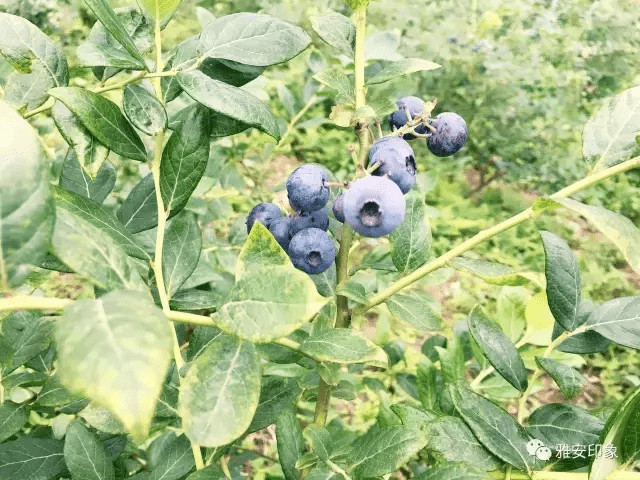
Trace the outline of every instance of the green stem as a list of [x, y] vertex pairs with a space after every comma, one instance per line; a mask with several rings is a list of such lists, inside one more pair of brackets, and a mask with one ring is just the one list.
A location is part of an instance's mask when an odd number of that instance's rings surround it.
[[[530, 207], [524, 211], [492, 227], [482, 231], [446, 253], [426, 264], [410, 274], [400, 279], [372, 297], [368, 303], [354, 309], [353, 315], [361, 314], [382, 303], [396, 293], [436, 270], [443, 267], [450, 261], [475, 247], [481, 243], [519, 224], [536, 216], [536, 212]], [[566, 198], [599, 182], [612, 176], [640, 166], [640, 157], [636, 157], [616, 166], [603, 170], [597, 174], [591, 175], [561, 190], [550, 196], [551, 199]]]

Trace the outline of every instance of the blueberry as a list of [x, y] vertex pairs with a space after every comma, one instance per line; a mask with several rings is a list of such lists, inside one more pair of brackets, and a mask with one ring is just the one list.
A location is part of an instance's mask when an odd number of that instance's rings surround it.
[[452, 155], [461, 149], [467, 138], [467, 129], [466, 124], [463, 118], [455, 113], [449, 112], [440, 113], [435, 119], [430, 120], [430, 125], [436, 130], [432, 131], [427, 139], [428, 148], [435, 156], [443, 157]]
[[344, 223], [345, 219], [344, 212], [344, 194], [336, 197], [332, 205], [332, 209], [334, 216], [340, 223]]
[[269, 228], [272, 221], [281, 217], [281, 211], [275, 204], [269, 203], [262, 203], [253, 208], [247, 218], [246, 224], [247, 226], [247, 233], [250, 233], [252, 226], [256, 220], [260, 221], [265, 227]]
[[291, 224], [291, 217], [281, 217], [271, 222], [269, 229], [273, 235], [276, 240], [285, 251], [289, 250], [288, 249], [291, 238], [290, 230]]
[[392, 181], [385, 177], [370, 176], [358, 180], [351, 185], [345, 195], [344, 202], [344, 212], [347, 223], [356, 231], [367, 237], [378, 237], [389, 234], [403, 222], [405, 211], [405, 200], [399, 187]]
[[302, 230], [310, 228], [317, 228], [327, 232], [329, 224], [329, 216], [326, 210], [321, 209], [314, 212], [308, 213], [297, 214], [291, 217], [290, 228], [290, 235], [292, 237]]
[[295, 267], [310, 274], [321, 273], [327, 270], [335, 260], [336, 254], [335, 245], [326, 232], [320, 229], [314, 228], [308, 228], [297, 233], [291, 240], [288, 253]]
[[317, 166], [311, 165], [303, 165], [295, 170], [289, 177], [286, 183], [289, 201], [292, 208], [297, 212], [314, 212], [324, 207], [329, 200], [330, 190], [327, 184], [328, 178], [325, 172]]
[[415, 163], [414, 153], [410, 145], [404, 140], [398, 137], [384, 137], [376, 142], [373, 146], [369, 154], [369, 166], [376, 164], [380, 166], [371, 174], [378, 176], [388, 175], [390, 179], [398, 185], [404, 195], [411, 189], [415, 181], [415, 172], [416, 168]]
[[[407, 124], [408, 120], [407, 112], [409, 112], [412, 118], [423, 114], [425, 102], [421, 99], [414, 96], [405, 97], [397, 101], [398, 110], [389, 116], [389, 122], [391, 130], [398, 129]], [[423, 134], [427, 133], [428, 129], [425, 125], [420, 125], [415, 128], [417, 133]], [[415, 139], [415, 136], [411, 134], [405, 134], [403, 138], [406, 140], [410, 140]]]

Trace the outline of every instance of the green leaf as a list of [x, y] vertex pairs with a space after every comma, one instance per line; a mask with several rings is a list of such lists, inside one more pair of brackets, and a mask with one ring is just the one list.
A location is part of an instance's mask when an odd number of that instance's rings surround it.
[[369, 85], [383, 83], [395, 78], [398, 77], [421, 71], [433, 70], [441, 67], [441, 65], [425, 60], [417, 58], [408, 58], [393, 62], [387, 65], [378, 73], [371, 78], [366, 83]]
[[6, 272], [7, 278], [2, 278], [0, 272], [0, 285], [7, 281], [10, 286], [19, 285], [31, 270], [26, 265], [35, 265], [45, 259], [53, 230], [55, 219], [55, 212], [50, 190], [48, 169], [49, 165], [45, 159], [38, 137], [30, 125], [5, 103], [0, 101], [0, 185], [0, 254], [5, 268], [0, 270]]
[[347, 17], [336, 12], [331, 12], [324, 14], [311, 17], [311, 23], [314, 30], [323, 41], [335, 48], [348, 57], [353, 58], [355, 54], [355, 46], [356, 28], [352, 21]]
[[180, 86], [196, 101], [218, 113], [256, 128], [279, 140], [280, 136], [279, 128], [276, 120], [265, 104], [248, 92], [216, 80], [210, 78], [201, 71], [196, 70], [191, 72], [179, 73], [177, 77]]
[[[132, 289], [145, 289], [144, 285], [132, 262], [120, 245], [102, 230], [70, 210], [59, 208], [57, 212], [56, 224], [52, 241], [55, 255], [77, 273], [90, 279], [97, 285], [104, 289], [110, 290], [115, 288], [124, 287]], [[82, 245], [83, 249], [78, 249], [78, 245]], [[64, 192], [68, 195], [74, 195], [68, 192]]]
[[210, 147], [209, 131], [210, 127], [208, 112], [203, 106], [191, 110], [171, 136], [163, 151], [160, 169], [160, 189], [165, 209], [176, 213], [184, 208], [205, 173], [209, 157]]
[[314, 424], [310, 424], [304, 429], [303, 434], [304, 438], [306, 439], [310, 446], [311, 451], [317, 455], [322, 461], [328, 461], [333, 449], [331, 435], [327, 429]]
[[336, 294], [343, 296], [352, 300], [357, 303], [362, 304], [366, 304], [368, 300], [367, 300], [365, 288], [359, 283], [354, 280], [347, 280], [346, 283], [338, 285], [336, 290]]
[[277, 420], [283, 411], [288, 410], [293, 410], [300, 394], [301, 389], [297, 378], [287, 378], [275, 376], [263, 377], [258, 406], [247, 432], [251, 433], [277, 422]]
[[21, 372], [17, 372], [4, 376], [1, 382], [6, 391], [18, 387], [42, 386], [50, 377], [42, 372], [36, 372], [25, 371]]
[[9, 373], [33, 358], [48, 348], [52, 342], [53, 332], [55, 324], [51, 318], [42, 317], [38, 312], [30, 311], [18, 311], [12, 313], [3, 319], [1, 324], [3, 337], [5, 341], [9, 344], [13, 352], [11, 365], [4, 373]]
[[436, 419], [437, 417], [434, 413], [417, 408], [409, 405], [402, 404], [390, 405], [390, 408], [400, 419], [403, 425], [410, 428], [420, 429], [426, 424]]
[[197, 49], [201, 56], [249, 63], [256, 66], [267, 66], [282, 63], [294, 57], [307, 48], [311, 41], [310, 37], [300, 28], [291, 24], [267, 15], [251, 13], [237, 13], [219, 18], [206, 25], [202, 31]]
[[194, 288], [192, 289], [180, 290], [174, 293], [169, 302], [171, 309], [181, 311], [209, 310], [216, 308], [223, 303], [224, 296], [217, 292], [210, 292]]
[[578, 395], [582, 390], [586, 382], [586, 380], [578, 371], [571, 367], [563, 364], [552, 359], [544, 357], [535, 357], [536, 362], [540, 368], [541, 368], [552, 377], [564, 395], [569, 398], [572, 398]]
[[354, 475], [361, 478], [381, 476], [396, 471], [426, 445], [426, 439], [423, 433], [419, 430], [399, 426], [386, 429], [372, 430], [354, 441], [347, 456], [348, 471], [353, 471]]
[[285, 410], [278, 418], [276, 422], [276, 435], [278, 456], [280, 464], [286, 480], [300, 480], [300, 474], [296, 467], [296, 464], [303, 454], [304, 448], [304, 442], [301, 428], [297, 420], [293, 410]]
[[96, 203], [88, 199], [62, 189], [56, 187], [55, 192], [56, 207], [58, 211], [63, 210], [82, 219], [98, 229], [112, 240], [130, 256], [143, 260], [149, 260], [150, 257], [128, 230], [115, 218]]
[[84, 0], [87, 5], [93, 12], [108, 31], [126, 50], [138, 62], [137, 67], [141, 70], [147, 70], [146, 64], [144, 58], [136, 46], [133, 40], [119, 19], [117, 15], [109, 5], [107, 0]]
[[180, 390], [178, 411], [182, 419], [182, 427], [192, 442], [205, 446], [212, 447], [225, 445], [239, 437], [250, 425], [252, 416], [257, 407], [260, 393], [260, 358], [254, 346], [248, 342], [229, 335], [219, 335], [214, 338], [192, 364], [182, 383]]
[[181, 435], [174, 440], [163, 452], [163, 454], [158, 464], [154, 466], [148, 480], [177, 480], [181, 478], [194, 468], [195, 464], [190, 440], [185, 435]]
[[[569, 445], [596, 445], [605, 424], [602, 420], [580, 407], [572, 405], [554, 403], [545, 405], [533, 411], [528, 421], [527, 431], [533, 438], [543, 441], [546, 446]], [[560, 463], [568, 465], [573, 469], [586, 465], [592, 461], [588, 457], [582, 459], [578, 458], [562, 459]]]
[[[76, 53], [80, 60], [81, 66], [94, 67], [93, 72], [102, 83], [116, 74], [122, 69], [140, 69], [140, 62], [129, 53], [111, 33], [100, 22], [96, 22], [89, 33], [87, 41], [79, 46]], [[150, 21], [134, 7], [125, 7], [114, 10], [118, 20], [132, 39], [134, 44], [141, 53], [149, 53], [154, 45], [154, 22]]]
[[337, 278], [335, 262], [328, 269], [321, 273], [308, 275], [314, 282], [317, 288], [318, 293], [325, 297], [334, 297], [336, 294], [336, 286]]
[[61, 102], [57, 100], [52, 109], [52, 116], [59, 131], [65, 140], [75, 152], [77, 160], [82, 167], [82, 170], [87, 172], [89, 177], [92, 178], [96, 176], [98, 171], [107, 159], [109, 154], [109, 149], [100, 143], [95, 136], [90, 133], [73, 113]]
[[434, 347], [438, 354], [440, 362], [441, 372], [442, 379], [446, 382], [456, 382], [464, 378], [465, 368], [465, 360], [464, 345], [461, 339], [458, 335], [454, 334], [447, 342], [446, 349], [438, 346]]
[[0, 13], [0, 52], [16, 71], [10, 75], [4, 88], [4, 101], [19, 107], [25, 104], [27, 109], [32, 110], [44, 104], [48, 97], [48, 89], [55, 87], [62, 87], [68, 85], [68, 67], [66, 59], [61, 49], [56, 46], [53, 41], [33, 24], [24, 18], [6, 13]]
[[505, 286], [501, 290], [498, 296], [497, 303], [497, 320], [502, 330], [513, 343], [517, 342], [521, 338], [525, 328], [525, 310], [529, 295], [528, 291], [522, 287], [514, 287]]
[[337, 93], [336, 100], [338, 103], [355, 104], [354, 87], [352, 80], [347, 77], [339, 68], [330, 68], [317, 73], [313, 78], [320, 83], [336, 91]]
[[[611, 341], [594, 330], [588, 330], [585, 332], [573, 335], [562, 342], [556, 349], [562, 352], [583, 354], [596, 353], [604, 350], [610, 345]], [[593, 303], [587, 300], [582, 300], [579, 309], [578, 315], [585, 316], [587, 320], [596, 307]], [[552, 340], [555, 340], [559, 335], [565, 331], [557, 322], [554, 326], [552, 334]], [[582, 324], [586, 323], [581, 321]]]
[[592, 165], [592, 173], [605, 169], [628, 159], [637, 147], [636, 137], [640, 132], [640, 87], [634, 87], [606, 100], [601, 109], [586, 123], [583, 134], [583, 154], [586, 160]]
[[427, 449], [441, 457], [448, 462], [463, 462], [473, 465], [482, 471], [493, 471], [501, 468], [502, 462], [485, 448], [478, 440], [466, 424], [459, 417], [445, 416], [428, 423], [424, 428], [428, 440]]
[[419, 399], [425, 409], [435, 410], [438, 402], [436, 394], [437, 392], [437, 376], [438, 372], [434, 364], [429, 359], [422, 359], [422, 361], [418, 364], [416, 374], [416, 381]]
[[247, 239], [240, 252], [236, 265], [236, 279], [238, 280], [255, 270], [263, 267], [278, 266], [293, 270], [293, 266], [289, 258], [268, 229], [260, 222], [255, 222]]
[[505, 410], [482, 396], [466, 388], [450, 384], [448, 387], [455, 409], [483, 445], [496, 456], [520, 470], [529, 472], [535, 467], [535, 457], [530, 456], [526, 448], [529, 439], [524, 430]]
[[27, 404], [19, 404], [6, 400], [0, 407], [0, 442], [4, 442], [6, 439], [19, 432], [27, 422], [29, 412]]
[[499, 374], [512, 385], [520, 391], [524, 391], [528, 386], [527, 373], [524, 364], [517, 349], [513, 343], [504, 333], [499, 326], [490, 320], [486, 315], [480, 306], [476, 306], [471, 312], [468, 321], [469, 327], [469, 331], [480, 348], [483, 353]]
[[640, 297], [624, 297], [611, 300], [602, 305], [593, 312], [587, 321], [588, 326], [603, 336], [616, 343], [627, 346], [631, 348], [640, 349]]
[[149, 173], [135, 185], [117, 212], [117, 217], [127, 230], [134, 234], [157, 227], [158, 222], [158, 214], [156, 193], [154, 183], [153, 173]]
[[567, 331], [573, 331], [580, 325], [579, 321], [586, 318], [578, 317], [578, 309], [581, 299], [581, 278], [576, 258], [564, 240], [550, 232], [542, 231], [540, 235], [544, 244], [545, 258], [546, 291], [549, 308], [557, 322]]
[[154, 305], [151, 299], [142, 293], [130, 291], [114, 291], [103, 296], [99, 299], [77, 301], [67, 307], [57, 325], [56, 339], [58, 352], [60, 382], [73, 393], [82, 394], [111, 410], [135, 438], [140, 440], [146, 437], [169, 363], [172, 349], [172, 337], [169, 322], [160, 309]]
[[[244, 123], [218, 113], [212, 110], [206, 109], [209, 120], [211, 137], [216, 138], [230, 136], [240, 133], [251, 127]], [[186, 117], [190, 115], [192, 110], [198, 108], [202, 108], [197, 102], [193, 102], [192, 104], [184, 108], [170, 118], [169, 128], [172, 130], [177, 130]]]
[[212, 464], [204, 468], [193, 473], [186, 478], [186, 480], [227, 480], [227, 478], [222, 470], [216, 465]]
[[168, 129], [168, 118], [164, 107], [157, 98], [140, 85], [128, 85], [123, 92], [123, 109], [126, 116], [131, 123], [137, 128], [148, 135], [153, 136]]
[[77, 117], [87, 130], [109, 149], [126, 158], [141, 161], [147, 161], [147, 152], [141, 139], [115, 103], [100, 95], [78, 87], [61, 87], [50, 90], [50, 94], [63, 103]]
[[75, 420], [68, 424], [66, 431], [64, 450], [64, 456], [67, 467], [74, 478], [90, 480], [115, 480], [115, 475], [113, 465], [108, 457], [104, 447], [96, 435], [92, 432], [79, 421]]
[[474, 259], [466, 257], [458, 257], [448, 262], [448, 265], [458, 270], [462, 270], [467, 271], [477, 276], [488, 283], [496, 285], [504, 285], [517, 286], [526, 284], [528, 282], [526, 278], [520, 276], [516, 270], [508, 266], [479, 259]]
[[526, 329], [523, 340], [531, 344], [543, 346], [548, 346], [551, 342], [551, 337], [555, 320], [549, 309], [545, 292], [539, 292], [530, 299], [525, 308]]
[[301, 343], [299, 348], [302, 352], [320, 362], [333, 362], [350, 364], [353, 363], [367, 363], [385, 368], [388, 367], [388, 360], [387, 355], [384, 351], [361, 334], [351, 329], [341, 328], [324, 330], [323, 332], [315, 333]]
[[583, 216], [618, 248], [631, 267], [636, 273], [640, 273], [640, 230], [626, 217], [601, 207], [586, 205], [571, 199], [557, 199], [557, 202], [566, 207]]
[[433, 310], [432, 303], [432, 298], [424, 292], [418, 290], [414, 290], [406, 293], [394, 294], [386, 303], [389, 310], [394, 316], [402, 322], [411, 326], [420, 332], [427, 333], [425, 332], [440, 330], [442, 323], [442, 319], [438, 313]]
[[163, 262], [162, 266], [165, 285], [169, 298], [174, 295], [191, 275], [195, 269], [199, 260], [202, 246], [202, 234], [195, 217], [191, 212], [185, 212], [173, 219], [165, 233], [165, 242], [163, 252]]
[[429, 468], [426, 472], [416, 478], [416, 480], [486, 480], [487, 476], [485, 472], [465, 463], [450, 463]]
[[227, 296], [227, 302], [218, 309], [217, 323], [221, 328], [253, 342], [265, 343], [290, 334], [311, 319], [320, 310], [327, 300], [319, 295], [313, 283], [306, 274], [298, 270], [279, 267], [264, 267], [248, 273], [238, 280]]
[[615, 458], [608, 458], [607, 454], [596, 457], [590, 467], [589, 480], [605, 480], [609, 474], [631, 460], [637, 460], [640, 450], [640, 435], [638, 429], [638, 425], [640, 421], [640, 387], [637, 387], [621, 402], [609, 417], [600, 436], [598, 443], [605, 446], [615, 447]]
[[63, 442], [59, 440], [31, 437], [0, 444], [0, 477], [4, 480], [34, 480], [47, 479], [56, 477], [66, 470], [63, 452]]
[[118, 420], [111, 411], [101, 406], [94, 403], [91, 403], [78, 414], [78, 416], [87, 422], [92, 427], [98, 430], [98, 431], [110, 434], [123, 434], [127, 433], [125, 428], [120, 420]]
[[59, 186], [63, 189], [87, 198], [98, 204], [102, 203], [113, 189], [116, 181], [116, 172], [115, 168], [112, 164], [107, 162], [103, 163], [93, 179], [80, 164], [74, 150], [70, 147], [62, 166], [59, 182]]
[[177, 9], [180, 5], [182, 0], [137, 0], [139, 6], [145, 11], [147, 15], [156, 20], [164, 27], [172, 17]]
[[406, 273], [413, 272], [428, 260], [430, 253], [432, 238], [423, 196], [414, 191], [406, 194], [406, 210], [403, 223], [391, 233], [390, 238], [392, 249], [391, 254], [392, 260], [399, 272]]
[[72, 394], [64, 387], [60, 383], [58, 376], [54, 375], [49, 377], [43, 387], [38, 394], [36, 405], [47, 407], [60, 407], [69, 405], [83, 398]]

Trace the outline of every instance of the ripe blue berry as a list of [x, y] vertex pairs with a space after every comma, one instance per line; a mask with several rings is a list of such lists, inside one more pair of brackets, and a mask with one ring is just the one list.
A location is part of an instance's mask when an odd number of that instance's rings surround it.
[[369, 156], [369, 166], [376, 164], [380, 165], [371, 175], [380, 176], [387, 175], [390, 179], [398, 185], [404, 195], [411, 189], [415, 181], [415, 172], [416, 168], [415, 163], [414, 153], [410, 145], [404, 140], [398, 137], [385, 137], [376, 142], [371, 149]]
[[256, 220], [260, 221], [265, 227], [269, 228], [272, 221], [281, 217], [281, 211], [275, 204], [269, 203], [262, 203], [253, 208], [247, 218], [246, 224], [247, 226], [247, 233], [250, 233], [252, 226]]
[[[413, 118], [424, 113], [424, 108], [425, 102], [421, 99], [414, 96], [409, 97], [405, 97], [397, 101], [398, 110], [389, 116], [389, 122], [391, 130], [398, 129], [407, 124], [408, 120], [407, 111], [411, 116]], [[424, 134], [428, 131], [427, 127], [423, 125], [420, 125], [415, 129], [417, 133]], [[406, 134], [402, 137], [406, 140], [411, 140], [417, 138], [411, 134]]]
[[289, 201], [292, 208], [297, 212], [314, 212], [324, 207], [329, 200], [330, 190], [327, 184], [328, 178], [325, 172], [319, 167], [312, 165], [303, 165], [295, 170], [289, 177], [286, 183]]
[[314, 228], [309, 228], [299, 232], [291, 239], [288, 252], [293, 264], [297, 268], [310, 274], [321, 273], [327, 270], [335, 260], [336, 254], [335, 245], [326, 232], [320, 229]]
[[295, 235], [300, 231], [309, 228], [317, 228], [327, 232], [329, 224], [329, 216], [326, 210], [321, 209], [310, 213], [297, 214], [291, 217], [290, 228], [290, 234], [292, 238]]
[[455, 113], [449, 112], [444, 112], [428, 122], [436, 129], [427, 137], [427, 147], [435, 156], [443, 157], [452, 155], [461, 149], [467, 138], [467, 130], [466, 123], [463, 118]]
[[285, 251], [289, 250], [288, 249], [291, 238], [290, 230], [292, 217], [281, 217], [271, 222], [269, 229], [273, 235], [276, 240]]
[[378, 237], [389, 234], [403, 222], [406, 204], [400, 188], [392, 181], [385, 177], [370, 176], [358, 180], [349, 186], [349, 190], [345, 193], [344, 204], [344, 212], [347, 223], [356, 231], [367, 237]]
[[344, 194], [336, 197], [332, 205], [332, 209], [334, 216], [340, 223], [344, 223], [345, 219], [344, 212]]

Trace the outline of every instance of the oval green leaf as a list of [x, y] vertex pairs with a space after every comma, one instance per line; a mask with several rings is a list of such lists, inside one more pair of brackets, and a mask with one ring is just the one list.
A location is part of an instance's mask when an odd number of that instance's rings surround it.
[[74, 478], [81, 478], [84, 480], [114, 480], [115, 476], [113, 464], [99, 438], [79, 421], [75, 420], [68, 424], [66, 431], [64, 450], [64, 456], [67, 467]]
[[387, 355], [384, 350], [376, 345], [359, 333], [350, 329], [340, 328], [326, 330], [312, 335], [299, 345], [302, 352], [320, 362], [353, 363], [366, 363], [385, 368], [389, 365]]
[[131, 123], [137, 128], [148, 135], [153, 136], [168, 129], [168, 119], [167, 114], [163, 106], [157, 98], [140, 85], [128, 85], [123, 92], [123, 109], [125, 114]]
[[399, 61], [392, 62], [387, 65], [377, 74], [366, 82], [370, 85], [383, 83], [395, 78], [417, 72], [437, 69], [442, 66], [433, 62], [417, 58], [407, 58]]
[[74, 150], [69, 148], [61, 169], [59, 181], [59, 186], [63, 189], [79, 195], [85, 198], [89, 199], [98, 204], [102, 203], [113, 189], [116, 182], [116, 172], [115, 168], [112, 164], [107, 162], [103, 163], [93, 179], [80, 164]]
[[200, 256], [202, 244], [202, 234], [194, 215], [189, 212], [185, 212], [173, 219], [165, 232], [163, 255], [163, 273], [165, 285], [169, 297], [173, 296], [191, 275], [197, 266]]
[[563, 364], [552, 359], [544, 357], [535, 357], [536, 363], [553, 378], [562, 393], [568, 398], [572, 398], [578, 395], [582, 390], [586, 382], [586, 380], [578, 371], [571, 367]]
[[314, 30], [322, 40], [350, 58], [353, 58], [355, 54], [355, 46], [356, 28], [353, 22], [347, 17], [336, 12], [330, 12], [328, 13], [311, 17], [311, 23]]
[[435, 311], [432, 305], [433, 300], [431, 296], [421, 291], [416, 290], [393, 295], [386, 303], [389, 310], [394, 316], [404, 323], [409, 325], [419, 331], [424, 333], [432, 331], [440, 330], [442, 323], [442, 319], [439, 314]]

